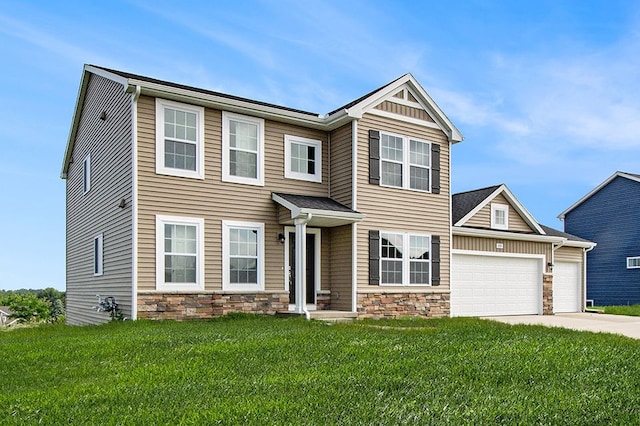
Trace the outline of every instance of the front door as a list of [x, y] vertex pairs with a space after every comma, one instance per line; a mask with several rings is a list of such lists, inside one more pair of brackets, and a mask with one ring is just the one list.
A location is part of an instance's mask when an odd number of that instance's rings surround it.
[[[316, 238], [319, 238], [319, 234], [310, 229], [307, 229], [306, 242], [306, 301], [307, 305], [315, 305], [316, 301]], [[289, 286], [289, 300], [290, 304], [295, 304], [295, 276], [296, 272], [295, 255], [295, 232], [288, 232], [287, 238], [288, 244]]]

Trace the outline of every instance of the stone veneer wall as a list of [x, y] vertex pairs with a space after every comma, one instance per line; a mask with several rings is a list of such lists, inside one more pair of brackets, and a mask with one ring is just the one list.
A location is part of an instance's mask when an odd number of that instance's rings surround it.
[[543, 276], [543, 315], [553, 315], [553, 274], [544, 273]]
[[138, 310], [137, 317], [141, 319], [174, 319], [178, 320], [189, 319], [201, 319], [219, 316], [234, 312], [241, 312], [265, 314], [274, 314], [280, 311], [287, 311], [289, 303], [288, 293], [227, 294], [198, 294], [144, 293], [138, 295], [137, 306]]
[[358, 293], [357, 307], [358, 317], [363, 318], [377, 318], [409, 316], [434, 317], [450, 317], [450, 293]]

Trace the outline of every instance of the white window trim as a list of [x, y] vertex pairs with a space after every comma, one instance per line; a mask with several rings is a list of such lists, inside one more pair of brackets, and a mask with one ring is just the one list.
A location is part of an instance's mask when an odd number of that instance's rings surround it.
[[[102, 232], [94, 237], [93, 242], [93, 276], [103, 276], [104, 253], [103, 234]], [[97, 241], [97, 246], [95, 245]]]
[[[156, 98], [156, 173], [164, 175], [183, 177], [188, 178], [201, 179], [205, 179], [204, 166], [204, 108], [202, 107]], [[197, 129], [196, 142], [196, 170], [194, 171], [165, 167], [164, 162], [165, 141], [164, 130], [164, 115], [165, 107], [168, 107], [196, 114], [196, 125]]]
[[[491, 203], [491, 229], [509, 230], [509, 206], [504, 204]], [[504, 211], [505, 224], [500, 224], [496, 223], [496, 211]]]
[[[379, 246], [380, 260], [379, 258], [380, 286], [401, 287], [417, 287], [432, 286], [432, 254], [432, 242], [431, 235], [411, 232], [403, 232], [384, 230], [379, 230], [380, 237]], [[382, 257], [382, 234], [394, 234], [403, 236], [402, 278], [402, 284], [392, 283], [384, 283], [382, 277], [382, 261], [386, 259]], [[411, 261], [410, 254], [410, 236], [428, 237], [429, 241], [429, 284], [410, 284], [410, 265]], [[426, 263], [423, 259], [419, 261]]]
[[[384, 135], [401, 138], [403, 142], [403, 146], [402, 177], [402, 187], [382, 184], [382, 162], [385, 161], [400, 164], [400, 162], [393, 160], [386, 160], [382, 158], [382, 138], [380, 138], [379, 149], [380, 167], [380, 186], [385, 187], [428, 193], [432, 193], [432, 159], [432, 154], [431, 150], [432, 142], [423, 139], [381, 131], [380, 136]], [[429, 190], [423, 190], [410, 187], [410, 169], [411, 165], [410, 158], [410, 142], [411, 140], [427, 144], [429, 147], [429, 167], [419, 166], [415, 167], [428, 168], [429, 172]]]
[[[222, 181], [259, 186], [264, 186], [264, 141], [265, 123], [264, 119], [223, 111], [222, 114], [222, 144], [223, 148], [222, 153]], [[258, 140], [257, 165], [257, 178], [252, 178], [234, 176], [230, 174], [229, 153], [230, 148], [229, 139], [229, 120], [234, 120], [256, 125], [258, 126], [257, 136]]]
[[[285, 135], [285, 178], [321, 183], [322, 181], [322, 141], [301, 137], [289, 135]], [[315, 173], [313, 174], [295, 172], [291, 170], [291, 144], [294, 143], [314, 147], [316, 152], [315, 165]]]
[[83, 194], [85, 194], [89, 192], [91, 188], [91, 163], [90, 154], [87, 154], [83, 162], [82, 174]]
[[[230, 221], [222, 221], [222, 265], [223, 291], [241, 291], [245, 292], [260, 291], [264, 291], [264, 280], [264, 231], [265, 227], [264, 223], [252, 222]], [[255, 285], [239, 284], [231, 284], [229, 274], [230, 260], [229, 249], [230, 237], [229, 232], [230, 228], [243, 228], [257, 230], [258, 254], [257, 277], [257, 282]]]
[[[204, 290], [204, 266], [205, 262], [204, 253], [204, 219], [202, 218], [175, 216], [156, 215], [156, 290], [178, 291], [189, 290], [187, 291], [200, 290]], [[196, 256], [196, 283], [165, 283], [165, 272], [164, 231], [164, 224], [171, 224], [196, 226], [197, 243]]]
[[640, 256], [635, 256], [631, 257], [627, 257], [627, 269], [640, 269], [640, 264], [636, 265], [631, 265], [632, 261], [640, 261]]

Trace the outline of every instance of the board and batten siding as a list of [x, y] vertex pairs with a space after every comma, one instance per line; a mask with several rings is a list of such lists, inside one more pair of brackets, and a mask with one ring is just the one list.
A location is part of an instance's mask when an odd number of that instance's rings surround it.
[[574, 247], [565, 247], [567, 246], [556, 249], [554, 253], [554, 261], [570, 262], [574, 262], [583, 263], [584, 251], [582, 248]]
[[[278, 223], [278, 207], [271, 197], [271, 192], [278, 192], [327, 197], [328, 193], [328, 153], [326, 132], [265, 120], [265, 186], [257, 186], [226, 182], [222, 182], [222, 111], [205, 107], [205, 180], [160, 175], [155, 173], [155, 98], [141, 95], [138, 105], [138, 165], [139, 187], [138, 222], [139, 232], [138, 255], [138, 291], [153, 292], [156, 288], [155, 215], [168, 215], [204, 218], [205, 238], [205, 291], [222, 291], [222, 220], [257, 222], [265, 223], [265, 291], [284, 291], [284, 245], [279, 242], [277, 236], [284, 231], [284, 226]], [[284, 134], [299, 136], [322, 141], [322, 183], [317, 183], [284, 178]], [[322, 272], [324, 289], [324, 278], [330, 275], [323, 265]], [[323, 244], [330, 244], [325, 239], [323, 234]], [[323, 248], [323, 258], [327, 250]]]
[[463, 225], [471, 227], [487, 228], [487, 229], [491, 228], [491, 204], [494, 203], [501, 204], [509, 206], [508, 213], [508, 231], [532, 233], [532, 229], [524, 220], [511, 204], [507, 200], [502, 194], [499, 194], [480, 210]]
[[[551, 261], [552, 244], [544, 242], [537, 242], [489, 238], [453, 235], [453, 249], [471, 251], [482, 252], [526, 254], [540, 254], [545, 256], [545, 264]], [[502, 248], [498, 248], [497, 244], [502, 244]]]
[[[390, 290], [394, 292], [417, 291], [429, 292], [436, 288], [440, 291], [449, 289], [450, 239], [450, 175], [449, 166], [450, 144], [445, 134], [437, 129], [368, 113], [358, 123], [357, 210], [367, 217], [357, 225], [357, 248], [358, 292]], [[440, 236], [440, 247], [441, 257], [440, 269], [441, 279], [439, 287], [409, 286], [402, 287], [394, 286], [369, 286], [369, 230], [382, 230], [404, 232], [413, 232]], [[435, 194], [405, 189], [385, 187], [369, 183], [369, 130], [387, 131], [396, 134], [408, 136], [435, 143], [440, 145], [440, 194]]]
[[330, 176], [329, 189], [331, 198], [344, 205], [352, 208], [352, 125], [350, 123], [331, 132], [330, 143], [331, 147], [330, 152]]
[[[110, 318], [108, 313], [96, 311], [97, 293], [104, 297], [113, 296], [126, 317], [131, 317], [132, 279], [132, 142], [131, 95], [125, 93], [122, 85], [96, 75], [90, 75], [73, 147], [72, 160], [67, 173], [66, 185], [66, 320], [68, 324], [77, 325], [107, 322]], [[94, 237], [103, 233], [103, 276], [93, 275]], [[83, 160], [90, 154], [90, 191], [83, 194]], [[123, 198], [125, 202], [125, 208], [118, 207]], [[104, 110], [106, 117], [103, 121], [100, 116]]]

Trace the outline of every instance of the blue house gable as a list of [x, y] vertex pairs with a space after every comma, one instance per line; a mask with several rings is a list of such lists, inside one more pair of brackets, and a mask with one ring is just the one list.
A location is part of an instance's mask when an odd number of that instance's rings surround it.
[[564, 221], [564, 231], [597, 243], [596, 247], [588, 253], [587, 270], [587, 300], [592, 299], [595, 306], [640, 304], [640, 175], [617, 172], [561, 214], [559, 218]]

